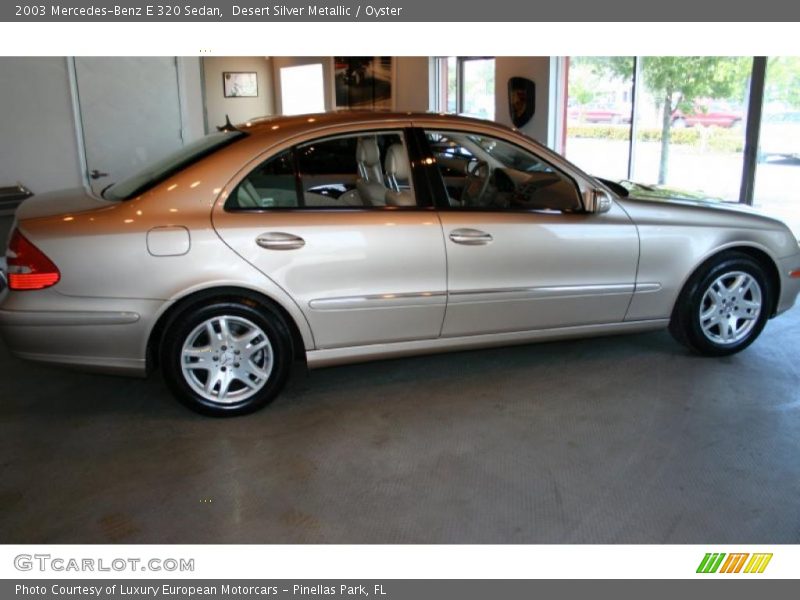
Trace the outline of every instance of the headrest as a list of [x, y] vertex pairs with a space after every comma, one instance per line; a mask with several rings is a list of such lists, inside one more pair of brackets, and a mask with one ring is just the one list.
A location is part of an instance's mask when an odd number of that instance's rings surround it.
[[380, 151], [375, 137], [367, 137], [365, 138], [358, 138], [356, 156], [357, 161], [365, 164], [368, 166], [373, 166], [379, 164], [380, 160]]
[[389, 147], [385, 161], [385, 170], [388, 176], [393, 176], [397, 179], [409, 180], [410, 175], [410, 167], [406, 150], [402, 144], [398, 143]]

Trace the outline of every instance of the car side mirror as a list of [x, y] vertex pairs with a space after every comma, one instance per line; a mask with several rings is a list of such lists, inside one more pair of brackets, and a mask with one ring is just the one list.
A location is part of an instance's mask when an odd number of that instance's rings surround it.
[[604, 213], [610, 210], [612, 203], [610, 195], [603, 190], [597, 189], [591, 189], [584, 192], [584, 207], [586, 212], [596, 214]]

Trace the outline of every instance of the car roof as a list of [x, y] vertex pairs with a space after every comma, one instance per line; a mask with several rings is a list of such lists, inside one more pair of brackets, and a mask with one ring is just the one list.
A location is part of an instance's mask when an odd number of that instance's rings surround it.
[[509, 131], [509, 128], [492, 121], [451, 114], [428, 112], [412, 112], [369, 110], [336, 110], [336, 111], [288, 116], [267, 116], [254, 118], [236, 125], [237, 129], [253, 134], [274, 133], [276, 129], [313, 129], [358, 123], [378, 123], [421, 120], [427, 122], [438, 121], [449, 126], [454, 126], [459, 124], [488, 126]]

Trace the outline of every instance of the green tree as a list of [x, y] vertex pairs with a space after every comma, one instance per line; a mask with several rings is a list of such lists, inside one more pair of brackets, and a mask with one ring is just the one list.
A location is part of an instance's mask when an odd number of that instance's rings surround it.
[[[640, 69], [643, 87], [652, 95], [662, 113], [661, 142], [658, 183], [665, 183], [667, 178], [673, 112], [677, 109], [687, 112], [693, 111], [695, 100], [703, 98], [723, 98], [741, 101], [744, 95], [745, 83], [749, 73], [750, 59], [742, 57], [685, 57], [666, 56], [662, 57], [642, 57]], [[620, 78], [631, 79], [633, 71], [633, 57], [586, 57], [581, 60], [590, 66], [598, 73]]]
[[800, 57], [769, 57], [765, 91], [765, 103], [779, 103], [795, 109], [800, 108], [800, 87], [798, 83], [800, 79]]

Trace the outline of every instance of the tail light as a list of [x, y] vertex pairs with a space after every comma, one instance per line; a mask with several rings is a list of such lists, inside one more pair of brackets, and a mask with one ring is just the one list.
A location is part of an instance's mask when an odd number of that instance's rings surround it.
[[34, 290], [43, 289], [55, 285], [60, 279], [60, 272], [54, 263], [41, 251], [21, 234], [18, 229], [15, 229], [10, 240], [7, 257], [9, 290]]

